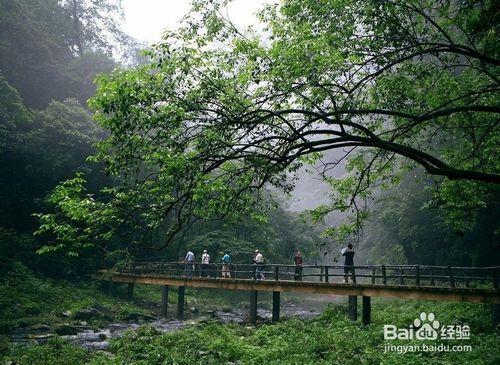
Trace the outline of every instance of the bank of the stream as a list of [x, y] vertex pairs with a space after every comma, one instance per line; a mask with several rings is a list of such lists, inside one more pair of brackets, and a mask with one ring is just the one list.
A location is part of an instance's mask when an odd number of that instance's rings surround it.
[[[487, 307], [475, 304], [442, 303], [390, 300], [375, 300], [373, 307], [373, 324], [364, 327], [359, 321], [355, 323], [349, 321], [346, 316], [346, 308], [341, 305], [331, 306], [321, 315], [312, 319], [290, 318], [276, 324], [266, 323], [256, 327], [231, 322], [225, 324], [210, 320], [188, 325], [178, 331], [162, 332], [149, 326], [143, 326], [136, 330], [129, 330], [112, 341], [108, 351], [87, 350], [56, 337], [44, 344], [29, 346], [13, 346], [4, 354], [4, 360], [24, 364], [142, 364], [344, 364], [496, 364], [500, 363], [500, 332], [491, 327]], [[434, 312], [441, 324], [467, 323], [470, 327], [470, 340], [403, 340], [383, 341], [383, 324], [394, 324], [401, 328], [407, 328], [420, 313]], [[455, 347], [456, 351], [448, 351], [444, 347], [439, 351], [421, 351], [401, 353], [403, 346], [437, 346], [443, 344], [451, 350]], [[394, 346], [394, 351], [385, 352], [384, 346], [388, 343]]]

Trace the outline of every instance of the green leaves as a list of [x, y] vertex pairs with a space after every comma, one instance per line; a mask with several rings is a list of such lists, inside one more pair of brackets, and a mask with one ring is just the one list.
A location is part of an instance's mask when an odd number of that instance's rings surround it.
[[[304, 163], [314, 164], [331, 188], [330, 203], [313, 210], [313, 221], [319, 222], [332, 211], [349, 214], [344, 225], [329, 231], [344, 237], [353, 236], [368, 215], [363, 207], [374, 197], [373, 192], [399, 182], [401, 172], [420, 165], [429, 174], [456, 180], [499, 181], [497, 159], [498, 130], [495, 122], [498, 115], [498, 61], [481, 45], [492, 25], [470, 36], [472, 29], [457, 26], [462, 18], [477, 11], [451, 1], [437, 12], [432, 1], [394, 1], [378, 2], [353, 0], [305, 1], [288, 0], [279, 6], [266, 8], [260, 15], [267, 26], [266, 37], [237, 29], [221, 16], [225, 1], [198, 1], [193, 4], [193, 13], [176, 33], [171, 32], [149, 52], [151, 64], [128, 70], [120, 70], [99, 79], [97, 95], [90, 101], [96, 120], [110, 135], [98, 145], [98, 153], [91, 159], [104, 163], [107, 172], [117, 179], [119, 194], [111, 198], [115, 205], [126, 205], [131, 226], [142, 232], [165, 224], [168, 228], [164, 246], [195, 219], [227, 218], [230, 222], [260, 209], [262, 190], [269, 185], [289, 193], [293, 188], [293, 177]], [[337, 166], [348, 171], [341, 179], [330, 171]], [[330, 149], [338, 151], [333, 161], [324, 159]], [[480, 199], [470, 203], [480, 209]]]
[[103, 249], [106, 244], [115, 236], [116, 231], [123, 219], [119, 217], [120, 213], [115, 206], [94, 200], [93, 196], [86, 193], [84, 186], [86, 182], [81, 173], [77, 173], [75, 178], [66, 181], [57, 186], [49, 196], [47, 200], [54, 212], [45, 214], [41, 213], [35, 215], [40, 219], [40, 226], [34, 234], [47, 238], [47, 242], [36, 252], [39, 254], [58, 253], [60, 252], [69, 257], [75, 257], [84, 253], [95, 252], [95, 248]]

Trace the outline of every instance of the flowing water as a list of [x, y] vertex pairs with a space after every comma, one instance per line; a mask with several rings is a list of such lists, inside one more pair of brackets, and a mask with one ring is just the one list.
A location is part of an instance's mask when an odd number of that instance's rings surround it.
[[[248, 310], [237, 308], [229, 310], [208, 310], [197, 315], [192, 315], [188, 320], [182, 321], [171, 318], [162, 318], [154, 320], [149, 320], [137, 322], [118, 322], [109, 324], [99, 329], [92, 329], [85, 325], [75, 326], [78, 331], [77, 334], [61, 336], [61, 337], [69, 340], [82, 347], [95, 350], [106, 350], [111, 339], [119, 337], [127, 330], [136, 330], [143, 326], [150, 326], [159, 331], [168, 332], [176, 330], [201, 322], [209, 320], [214, 320], [224, 323], [233, 322], [243, 324], [248, 322]], [[280, 317], [298, 317], [302, 319], [312, 318], [320, 314], [328, 303], [337, 302], [338, 298], [326, 297], [321, 297], [305, 298], [304, 300], [295, 302], [287, 301], [282, 303]], [[54, 329], [47, 326], [41, 326], [38, 328], [33, 328], [29, 329], [23, 328], [18, 329], [12, 333], [11, 340], [13, 343], [20, 344], [43, 343], [55, 335]], [[258, 317], [264, 321], [271, 321], [272, 313], [271, 309], [258, 308]]]

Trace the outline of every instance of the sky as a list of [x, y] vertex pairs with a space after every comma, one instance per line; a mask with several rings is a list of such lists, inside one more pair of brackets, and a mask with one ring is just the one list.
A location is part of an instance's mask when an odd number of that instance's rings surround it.
[[[189, 10], [190, 0], [122, 0], [125, 14], [125, 22], [124, 29], [127, 33], [141, 42], [149, 44], [159, 41], [164, 30], [167, 29], [173, 30], [177, 28], [180, 20]], [[236, 0], [228, 7], [228, 13], [231, 20], [237, 27], [244, 28], [249, 25], [253, 25], [257, 23], [255, 13], [263, 7], [267, 3], [273, 3], [276, 1], [270, 0]]]

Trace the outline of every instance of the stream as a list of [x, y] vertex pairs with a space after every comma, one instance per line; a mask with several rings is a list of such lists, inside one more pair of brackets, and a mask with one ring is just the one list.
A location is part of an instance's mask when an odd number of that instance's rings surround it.
[[[126, 330], [136, 330], [143, 326], [150, 326], [161, 332], [169, 332], [204, 321], [215, 320], [221, 323], [227, 323], [232, 322], [243, 324], [247, 322], [248, 318], [248, 310], [236, 308], [229, 310], [207, 310], [197, 315], [191, 314], [189, 319], [183, 321], [173, 318], [159, 318], [155, 320], [131, 321], [114, 322], [106, 325], [102, 328], [96, 329], [89, 328], [84, 321], [82, 325], [75, 325], [78, 331], [76, 334], [59, 336], [85, 348], [95, 350], [107, 350], [110, 340], [121, 336]], [[315, 317], [322, 313], [327, 304], [333, 302], [331, 297], [326, 302], [317, 297], [316, 300], [306, 299], [302, 302], [282, 302], [280, 317], [298, 317], [302, 319], [307, 319]], [[18, 328], [10, 336], [12, 342], [21, 345], [27, 345], [35, 343], [43, 343], [55, 336], [55, 332], [53, 328], [43, 325], [36, 328]], [[258, 308], [257, 312], [259, 318], [265, 321], [271, 321], [272, 313], [271, 309]]]

